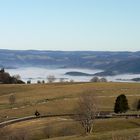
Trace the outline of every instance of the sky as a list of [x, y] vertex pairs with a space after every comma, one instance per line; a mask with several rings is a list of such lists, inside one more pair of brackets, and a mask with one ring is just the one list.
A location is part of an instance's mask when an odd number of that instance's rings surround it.
[[140, 51], [140, 0], [0, 0], [0, 49], [28, 50], [34, 49], [39, 50], [64, 50], [68, 51], [72, 50], [76, 50], [109, 51]]

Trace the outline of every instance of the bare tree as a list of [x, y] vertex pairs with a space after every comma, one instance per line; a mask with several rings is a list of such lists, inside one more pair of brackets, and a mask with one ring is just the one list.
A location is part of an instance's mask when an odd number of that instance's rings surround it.
[[107, 82], [107, 79], [106, 78], [102, 78], [101, 77], [100, 82]]
[[77, 114], [77, 118], [76, 118], [80, 123], [84, 129], [86, 133], [92, 133], [93, 129], [93, 126], [95, 118], [97, 114], [97, 97], [94, 95], [90, 93], [85, 93], [83, 94], [82, 94], [79, 100], [77, 109], [76, 110]]
[[65, 78], [60, 78], [59, 81], [61, 83], [65, 82]]
[[21, 78], [19, 74], [17, 74], [13, 76], [16, 80], [21, 80]]
[[54, 75], [49, 75], [47, 78], [47, 79], [49, 83], [53, 83], [56, 79]]
[[9, 96], [9, 102], [11, 105], [15, 104], [16, 100], [16, 96], [13, 94]]
[[72, 79], [71, 78], [70, 83], [74, 83], [74, 80]]
[[96, 76], [94, 77], [89, 81], [92, 82], [100, 82], [100, 79]]

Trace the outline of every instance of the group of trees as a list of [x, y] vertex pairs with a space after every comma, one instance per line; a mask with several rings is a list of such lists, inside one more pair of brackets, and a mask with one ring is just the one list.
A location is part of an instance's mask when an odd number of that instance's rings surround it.
[[[45, 80], [37, 80], [37, 84], [45, 84], [47, 82], [48, 83], [53, 83], [58, 79], [53, 75], [48, 75], [46, 79], [47, 80], [45, 83]], [[73, 83], [75, 81], [72, 79], [68, 80], [70, 81], [65, 81], [66, 78], [59, 78], [59, 82], [61, 83], [68, 82]], [[32, 83], [30, 79], [29, 81], [28, 79], [27, 84], [31, 84]]]
[[[50, 75], [48, 76], [47, 77], [47, 82], [49, 83], [53, 83], [56, 79], [54, 75]], [[45, 80], [41, 80], [43, 81], [39, 80], [38, 79], [37, 84], [44, 84], [45, 82]], [[27, 84], [31, 84], [31, 80], [29, 80], [28, 79]]]
[[21, 79], [19, 75], [10, 76], [10, 74], [4, 71], [6, 70], [3, 68], [0, 70], [0, 83], [3, 84], [24, 84], [24, 83]]
[[[102, 77], [104, 78], [100, 78], [96, 76], [94, 77], [89, 81], [92, 82], [108, 82], [106, 78]], [[47, 83], [52, 83], [56, 81], [56, 77], [53, 75], [48, 75], [46, 79], [47, 81]], [[65, 78], [60, 78], [59, 81], [61, 83], [65, 82], [69, 82], [73, 83], [75, 81], [72, 79], [69, 81], [65, 81]], [[40, 81], [42, 80], [38, 80], [37, 83], [38, 84], [43, 84], [46, 82], [44, 80]], [[28, 79], [27, 84], [31, 84], [31, 80], [29, 80]]]
[[94, 77], [89, 81], [92, 82], [107, 82], [107, 79], [105, 78], [100, 78], [96, 76]]
[[[114, 110], [115, 113], [124, 113], [129, 110], [129, 108], [128, 101], [125, 95], [123, 94], [122, 94], [118, 96], [115, 103]], [[137, 110], [140, 110], [140, 99], [134, 102], [135, 106], [134, 108]]]

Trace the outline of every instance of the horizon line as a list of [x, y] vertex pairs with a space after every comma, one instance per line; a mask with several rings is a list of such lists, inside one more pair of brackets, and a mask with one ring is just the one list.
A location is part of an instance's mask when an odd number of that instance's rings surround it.
[[45, 51], [58, 52], [140, 52], [140, 50], [133, 51], [131, 50], [57, 50], [43, 49], [0, 49], [0, 50], [9, 51]]

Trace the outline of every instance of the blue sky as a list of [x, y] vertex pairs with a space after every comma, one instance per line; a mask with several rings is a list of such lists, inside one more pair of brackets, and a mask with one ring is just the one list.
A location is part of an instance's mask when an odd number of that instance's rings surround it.
[[140, 7], [140, 0], [0, 0], [0, 49], [24, 49], [55, 50], [76, 50], [109, 51], [135, 51], [140, 50]]

